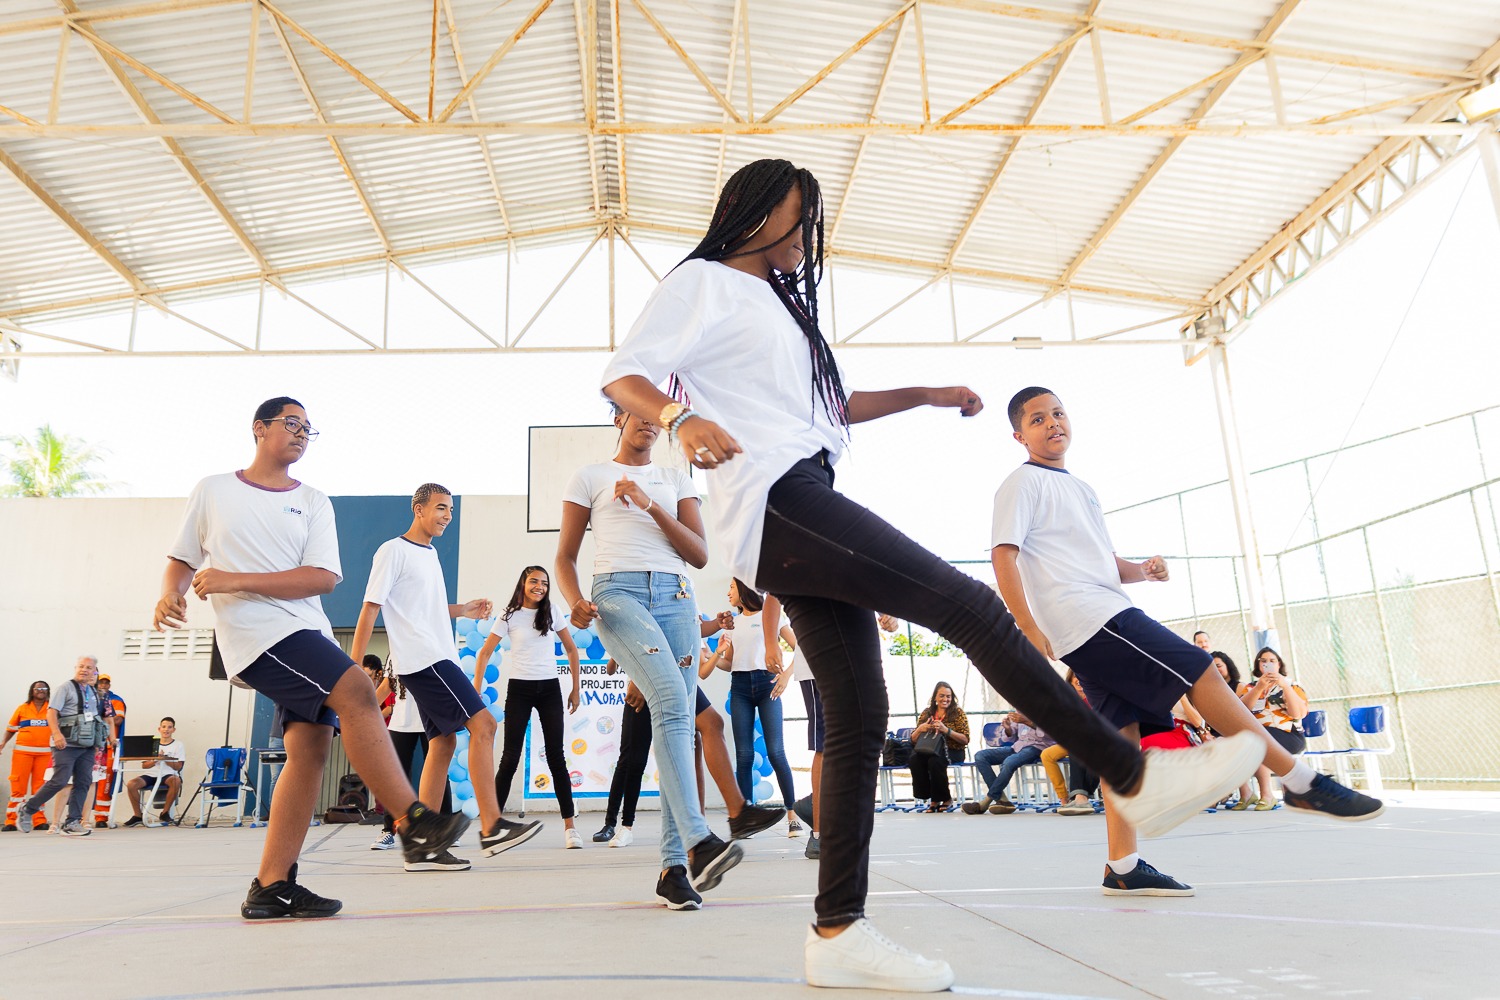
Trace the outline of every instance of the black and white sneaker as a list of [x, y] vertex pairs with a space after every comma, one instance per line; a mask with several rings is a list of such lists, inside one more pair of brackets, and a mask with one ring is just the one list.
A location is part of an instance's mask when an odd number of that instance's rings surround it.
[[247, 920], [293, 918], [313, 918], [334, 916], [342, 907], [341, 901], [321, 897], [296, 883], [297, 865], [293, 863], [286, 879], [263, 887], [258, 880], [253, 880], [249, 892], [241, 907], [242, 917]]
[[468, 871], [472, 866], [469, 861], [455, 857], [451, 852], [445, 850], [435, 857], [419, 861], [407, 861], [404, 866], [405, 870], [409, 872], [448, 871]]
[[503, 852], [519, 845], [534, 837], [544, 826], [539, 820], [524, 824], [512, 822], [500, 818], [488, 833], [481, 830], [480, 845], [484, 856], [489, 857]]
[[656, 895], [670, 910], [695, 910], [701, 908], [702, 898], [689, 883], [686, 867], [679, 865], [668, 868], [659, 878], [656, 889]]
[[812, 860], [819, 860], [821, 853], [820, 835], [814, 831], [808, 838], [804, 853], [805, 858]]
[[786, 814], [783, 810], [753, 805], [746, 803], [738, 815], [729, 819], [729, 828], [732, 840], [740, 840], [747, 839], [755, 834], [778, 824]]
[[461, 813], [451, 814], [440, 814], [417, 802], [409, 809], [399, 831], [404, 858], [408, 864], [427, 861], [439, 856], [457, 843], [470, 823], [469, 818]]
[[75, 837], [83, 837], [92, 834], [92, 829], [86, 825], [80, 820], [69, 820], [63, 826], [60, 831], [64, 836]]
[[596, 843], [607, 843], [613, 839], [617, 830], [614, 825], [606, 823], [601, 829], [592, 835], [592, 841]]
[[737, 865], [743, 858], [743, 851], [736, 843], [723, 841], [711, 832], [708, 837], [694, 846], [690, 853], [690, 868], [692, 888], [701, 891], [711, 891], [721, 883], [724, 874]]
[[1319, 813], [1338, 820], [1357, 821], [1372, 819], [1382, 814], [1384, 806], [1382, 801], [1344, 786], [1327, 774], [1317, 774], [1307, 792], [1299, 794], [1284, 788], [1283, 804], [1290, 809]]
[[1102, 886], [1102, 894], [1120, 896], [1195, 896], [1194, 888], [1160, 872], [1143, 860], [1138, 860], [1134, 868], [1124, 875], [1116, 874], [1107, 863]]
[[143, 825], [143, 821], [142, 817], [133, 815], [132, 817], [122, 824], [122, 828], [131, 828], [138, 827]]

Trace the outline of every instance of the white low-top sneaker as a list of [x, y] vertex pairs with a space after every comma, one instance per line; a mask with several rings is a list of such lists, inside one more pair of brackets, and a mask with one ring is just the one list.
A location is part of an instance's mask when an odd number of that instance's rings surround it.
[[804, 949], [806, 979], [809, 985], [818, 987], [874, 989], [904, 992], [937, 992], [949, 989], [954, 981], [954, 975], [948, 963], [923, 957], [889, 940], [865, 918], [860, 918], [832, 939], [821, 937], [813, 927], [809, 927]]
[[614, 848], [625, 848], [633, 845], [633, 834], [631, 828], [627, 827], [621, 827], [616, 830], [615, 836], [609, 842], [609, 847]]
[[1266, 739], [1258, 732], [1244, 731], [1195, 748], [1175, 750], [1149, 749], [1145, 752], [1145, 769], [1139, 791], [1131, 797], [1115, 796], [1113, 802], [1122, 818], [1135, 827], [1139, 835], [1148, 838], [1162, 835], [1221, 799], [1251, 776], [1265, 757]]
[[583, 843], [581, 836], [575, 828], [565, 828], [565, 849], [582, 849]]

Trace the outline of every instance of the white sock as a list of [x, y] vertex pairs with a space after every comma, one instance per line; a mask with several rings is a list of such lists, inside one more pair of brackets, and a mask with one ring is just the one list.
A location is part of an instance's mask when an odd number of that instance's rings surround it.
[[1317, 773], [1301, 760], [1297, 760], [1292, 770], [1279, 778], [1286, 789], [1297, 794], [1304, 794], [1308, 792]]
[[1116, 875], [1124, 875], [1134, 870], [1138, 863], [1139, 859], [1138, 853], [1132, 853], [1123, 858], [1118, 860], [1110, 859], [1107, 864]]

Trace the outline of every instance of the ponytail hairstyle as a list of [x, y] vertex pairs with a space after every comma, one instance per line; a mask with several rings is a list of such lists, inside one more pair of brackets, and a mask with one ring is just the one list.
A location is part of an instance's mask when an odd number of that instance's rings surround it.
[[539, 571], [547, 575], [548, 591], [539, 603], [536, 611], [535, 626], [540, 634], [545, 635], [552, 631], [552, 613], [550, 575], [543, 566], [533, 565], [525, 568], [521, 573], [512, 595], [501, 616], [503, 620], [509, 622], [514, 612], [521, 609], [524, 604], [524, 592], [527, 577], [532, 573]]
[[764, 606], [764, 601], [760, 593], [737, 577], [732, 580], [735, 584], [742, 612], [755, 613], [762, 611]]
[[[823, 271], [824, 245], [824, 218], [820, 186], [811, 172], [782, 159], [758, 159], [738, 169], [724, 185], [707, 233], [686, 259], [722, 261], [756, 252], [745, 249], [754, 241], [760, 247], [774, 245], [800, 228], [804, 255], [797, 271], [787, 274], [772, 272], [768, 282], [807, 338], [812, 364], [812, 391], [820, 398], [826, 414], [839, 427], [848, 429], [847, 397], [831, 348], [819, 329], [817, 290]], [[799, 225], [786, 233], [761, 233], [769, 216], [796, 185], [803, 196]], [[673, 377], [671, 388], [674, 395], [682, 396], [680, 383]]]

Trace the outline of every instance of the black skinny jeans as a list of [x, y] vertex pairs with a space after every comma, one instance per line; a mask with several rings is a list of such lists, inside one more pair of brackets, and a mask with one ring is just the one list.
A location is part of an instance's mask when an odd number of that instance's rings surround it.
[[948, 778], [949, 759], [944, 752], [933, 754], [912, 754], [909, 763], [913, 795], [917, 800], [929, 800], [935, 803], [950, 802], [952, 798]]
[[888, 723], [888, 701], [874, 610], [932, 629], [961, 648], [1000, 695], [1119, 789], [1134, 789], [1143, 769], [1141, 752], [1088, 707], [1024, 636], [994, 591], [916, 544], [876, 515], [832, 490], [833, 472], [819, 457], [799, 461], [770, 490], [756, 584], [781, 598], [818, 685], [824, 708], [825, 738], [820, 815], [822, 853], [816, 911], [819, 926], [839, 927], [863, 916], [868, 886], [869, 852], [879, 759]]
[[619, 818], [625, 827], [633, 827], [642, 781], [652, 742], [650, 707], [643, 705], [639, 711], [626, 705], [622, 716], [620, 730], [620, 753], [612, 779], [607, 805], [605, 825], [614, 826]]
[[[389, 735], [403, 772], [411, 782], [414, 788], [418, 787], [421, 774], [413, 775], [412, 771], [416, 749], [420, 744], [425, 756], [430, 742], [425, 733], [412, 733], [391, 731]], [[443, 788], [443, 798], [440, 812], [446, 814], [452, 812], [450, 784], [445, 780]], [[385, 812], [383, 831], [389, 833], [394, 832], [396, 818], [388, 808]]]
[[563, 746], [564, 711], [560, 685], [557, 680], [513, 680], [508, 681], [504, 713], [504, 731], [503, 750], [495, 780], [496, 792], [500, 809], [504, 810], [513, 779], [520, 762], [526, 731], [534, 709], [541, 724], [544, 743], [544, 755], [550, 771], [553, 789], [559, 804], [561, 819], [569, 819], [575, 816], [571, 782]]

